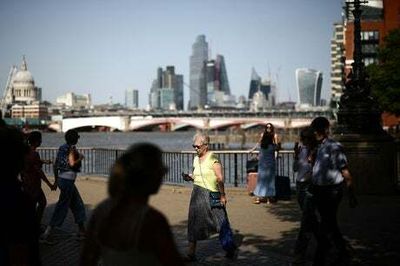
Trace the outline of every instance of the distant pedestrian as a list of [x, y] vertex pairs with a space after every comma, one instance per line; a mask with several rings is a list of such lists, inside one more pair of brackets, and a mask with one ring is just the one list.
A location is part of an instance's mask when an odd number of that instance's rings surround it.
[[29, 195], [23, 191], [22, 186], [18, 178], [19, 173], [23, 168], [25, 154], [28, 152], [28, 148], [25, 144], [23, 135], [19, 130], [5, 126], [0, 127], [0, 146], [3, 150], [0, 154], [0, 167], [1, 171], [0, 184], [0, 212], [1, 216], [0, 223], [0, 265], [41, 265], [39, 253], [39, 245], [38, 241], [39, 235], [39, 225], [36, 218], [35, 209], [31, 203]]
[[45, 182], [51, 190], [56, 190], [56, 184], [51, 184], [42, 169], [42, 164], [49, 164], [53, 163], [49, 160], [42, 160], [38, 152], [37, 153], [37, 148], [41, 145], [42, 141], [42, 134], [38, 131], [33, 131], [28, 135], [28, 140], [29, 150], [25, 157], [25, 164], [23, 170], [21, 174], [22, 183], [24, 191], [30, 196], [32, 204], [33, 204], [37, 212], [37, 218], [40, 225], [42, 218], [47, 202], [45, 195], [41, 187], [41, 179]]
[[320, 218], [320, 228], [318, 236], [318, 243], [314, 260], [314, 265], [323, 265], [326, 261], [328, 253], [332, 243], [335, 245], [339, 253], [337, 259], [337, 265], [346, 265], [349, 261], [349, 255], [347, 249], [347, 245], [339, 229], [337, 221], [337, 211], [342, 198], [344, 186], [348, 189], [349, 195], [349, 203], [351, 207], [355, 207], [357, 203], [354, 193], [352, 178], [348, 167], [348, 163], [341, 144], [329, 138], [330, 123], [325, 117], [317, 117], [312, 121], [311, 126], [314, 131], [317, 140], [319, 144], [312, 173], [312, 192]]
[[194, 183], [189, 206], [188, 223], [188, 235], [189, 247], [187, 255], [184, 259], [187, 261], [196, 261], [196, 253], [197, 241], [209, 238], [211, 234], [218, 232], [222, 246], [225, 249], [227, 258], [234, 258], [237, 248], [233, 240], [226, 210], [227, 199], [225, 193], [223, 172], [221, 163], [215, 154], [210, 151], [208, 147], [209, 143], [209, 137], [202, 133], [198, 133], [193, 138], [193, 146], [197, 154], [193, 161], [193, 170], [192, 174], [183, 173], [183, 176], [186, 181], [193, 181]]
[[50, 222], [41, 238], [45, 243], [48, 238], [53, 228], [57, 226], [61, 226], [65, 219], [68, 213], [68, 209], [71, 209], [75, 219], [76, 224], [78, 224], [79, 228], [78, 238], [84, 238], [85, 234], [85, 229], [86, 213], [84, 204], [75, 183], [77, 177], [77, 173], [80, 172], [81, 163], [84, 158], [84, 156], [77, 151], [76, 146], [80, 136], [76, 130], [68, 130], [65, 134], [66, 143], [59, 147], [56, 160], [54, 167], [54, 172], [55, 180], [60, 190], [60, 194], [58, 202], [57, 202]]
[[255, 197], [253, 203], [255, 204], [259, 204], [262, 202], [266, 202], [267, 204], [276, 203], [276, 192], [275, 183], [276, 173], [275, 175], [276, 168], [275, 151], [280, 150], [280, 143], [278, 135], [275, 132], [274, 126], [270, 123], [267, 123], [262, 134], [260, 136], [259, 140], [254, 147], [250, 150], [250, 154], [259, 147], [259, 155], [258, 176], [257, 183], [254, 193]]
[[89, 222], [86, 240], [83, 247], [80, 264], [83, 266], [98, 265], [121, 265], [183, 265], [183, 262], [177, 250], [168, 222], [163, 214], [148, 205], [149, 196], [157, 193], [167, 169], [162, 162], [162, 151], [152, 144], [144, 143], [138, 143], [130, 147], [115, 163], [111, 172], [108, 186], [109, 198], [100, 203], [95, 209]]
[[312, 237], [317, 235], [318, 226], [318, 220], [317, 220], [315, 203], [312, 194], [308, 191], [311, 183], [312, 171], [312, 167], [314, 163], [317, 143], [314, 133], [311, 127], [305, 127], [300, 134], [300, 146], [296, 142], [295, 149], [294, 171], [296, 172], [296, 181], [297, 199], [302, 213], [300, 227], [295, 246], [293, 262], [295, 264], [304, 263], [308, 244]]

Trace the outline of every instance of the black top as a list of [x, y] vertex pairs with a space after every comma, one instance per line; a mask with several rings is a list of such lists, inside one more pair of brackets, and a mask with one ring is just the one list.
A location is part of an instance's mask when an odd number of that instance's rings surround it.
[[275, 143], [273, 142], [274, 134], [270, 135], [271, 134], [264, 133], [262, 138], [260, 147], [263, 148], [268, 148], [268, 145]]

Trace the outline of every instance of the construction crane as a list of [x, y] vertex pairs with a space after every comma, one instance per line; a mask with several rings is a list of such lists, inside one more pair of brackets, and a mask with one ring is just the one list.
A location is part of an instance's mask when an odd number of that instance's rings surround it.
[[17, 68], [15, 65], [11, 67], [3, 94], [2, 98], [0, 100], [0, 108], [2, 116], [5, 116], [9, 108], [8, 108], [11, 103], [12, 105], [13, 100], [12, 89], [12, 82], [14, 77], [17, 72]]

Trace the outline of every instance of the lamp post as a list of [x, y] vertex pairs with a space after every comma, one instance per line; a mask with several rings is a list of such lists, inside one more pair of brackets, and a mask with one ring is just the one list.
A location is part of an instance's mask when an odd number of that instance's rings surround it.
[[362, 11], [360, 8], [361, 3], [368, 3], [365, 1], [355, 0], [352, 2], [346, 2], [347, 5], [352, 5], [355, 7], [352, 11], [354, 18], [354, 45], [352, 69], [347, 78], [344, 90], [339, 102], [338, 119], [338, 124], [336, 130], [336, 134], [366, 134], [383, 135], [385, 134], [380, 123], [381, 119], [381, 111], [376, 101], [370, 94], [370, 85], [365, 71], [365, 67], [362, 59], [361, 36], [361, 15]]
[[339, 102], [339, 109], [337, 115], [337, 124], [334, 130], [335, 138], [341, 142], [345, 148], [357, 193], [362, 194], [384, 194], [393, 193], [396, 185], [396, 166], [395, 159], [396, 153], [393, 139], [383, 129], [380, 123], [381, 119], [381, 111], [376, 101], [370, 94], [370, 86], [362, 59], [361, 38], [361, 13], [360, 4], [366, 2], [358, 0], [351, 2], [346, 2], [346, 4], [355, 6], [352, 12], [354, 16], [354, 45], [352, 69], [345, 83], [345, 88]]

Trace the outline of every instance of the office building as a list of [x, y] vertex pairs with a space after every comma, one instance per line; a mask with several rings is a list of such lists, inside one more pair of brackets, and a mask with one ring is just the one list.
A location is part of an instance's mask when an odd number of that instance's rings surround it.
[[127, 89], [125, 92], [125, 107], [133, 109], [137, 109], [139, 106], [139, 94], [138, 90], [132, 89]]
[[[275, 105], [274, 86], [270, 79], [268, 79], [262, 80], [254, 68], [252, 68], [251, 81], [250, 80], [249, 93], [248, 98], [250, 103], [253, 102], [252, 105], [258, 107], [255, 109], [260, 109], [267, 108], [271, 107]], [[261, 95], [257, 95], [257, 99], [254, 99], [254, 97], [257, 92], [260, 92], [263, 96], [262, 98]]]
[[56, 104], [61, 105], [66, 108], [71, 109], [87, 109], [91, 108], [92, 105], [91, 96], [92, 95], [88, 94], [79, 95], [72, 92], [69, 92], [56, 98]]
[[[385, 36], [392, 30], [400, 28], [400, 0], [370, 0], [366, 3], [362, 3], [361, 6], [362, 13], [361, 14], [361, 46], [363, 62], [366, 66], [372, 63], [377, 63], [377, 54], [379, 46], [383, 45]], [[353, 58], [354, 46], [354, 17], [352, 13], [353, 7], [351, 4], [346, 4], [351, 0], [346, 0], [344, 10], [345, 8], [344, 17], [345, 37], [344, 44], [345, 48], [346, 66], [346, 73], [349, 73], [352, 66], [350, 65], [354, 62]]]
[[175, 66], [167, 66], [165, 72], [161, 67], [157, 69], [157, 78], [153, 81], [149, 97], [149, 103], [151, 109], [171, 110], [183, 110], [183, 75], [177, 74], [175, 72]]
[[342, 23], [334, 23], [334, 31], [333, 36], [331, 40], [331, 106], [337, 109], [337, 105], [343, 92], [344, 86], [344, 80], [345, 76], [344, 69], [345, 64], [344, 51], [344, 28]]
[[227, 72], [226, 70], [224, 58], [222, 55], [217, 55], [215, 60], [211, 60], [207, 61], [206, 66], [207, 90], [207, 105], [211, 107], [221, 107], [227, 104], [225, 101], [227, 99], [231, 99], [227, 96], [230, 96], [230, 89]]
[[321, 95], [322, 83], [322, 72], [316, 70], [305, 68], [296, 69], [296, 82], [298, 91], [298, 95], [299, 103], [300, 107], [305, 107], [320, 106]]
[[206, 64], [208, 60], [208, 44], [205, 35], [199, 35], [196, 39], [195, 43], [192, 46], [192, 54], [190, 57], [190, 82], [189, 86], [190, 88], [190, 92], [189, 109], [195, 109], [202, 108], [206, 105], [207, 101], [207, 89], [206, 68]]

